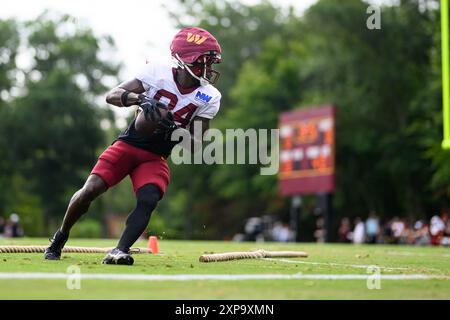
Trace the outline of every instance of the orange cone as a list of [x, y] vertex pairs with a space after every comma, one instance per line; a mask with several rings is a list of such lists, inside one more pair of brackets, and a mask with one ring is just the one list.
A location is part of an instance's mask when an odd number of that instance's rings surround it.
[[155, 236], [150, 236], [148, 242], [148, 248], [150, 252], [151, 253], [156, 254], [160, 251], [158, 251], [158, 246], [157, 237]]

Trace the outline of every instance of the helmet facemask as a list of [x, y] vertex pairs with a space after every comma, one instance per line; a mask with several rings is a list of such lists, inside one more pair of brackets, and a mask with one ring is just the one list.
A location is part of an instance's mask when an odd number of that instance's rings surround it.
[[195, 62], [191, 64], [183, 62], [179, 56], [175, 53], [175, 58], [177, 62], [178, 66], [188, 71], [190, 75], [199, 81], [201, 86], [205, 86], [209, 84], [216, 84], [220, 76], [220, 72], [212, 68], [213, 63], [221, 63], [221, 58], [220, 54], [212, 51], [200, 56]]

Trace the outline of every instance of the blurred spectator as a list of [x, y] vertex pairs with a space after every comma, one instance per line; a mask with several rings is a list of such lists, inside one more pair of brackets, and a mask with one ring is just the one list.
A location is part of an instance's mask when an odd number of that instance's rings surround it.
[[238, 233], [236, 234], [232, 237], [232, 241], [239, 242], [245, 241], [245, 235], [242, 233]]
[[292, 240], [292, 232], [288, 225], [280, 222], [276, 222], [273, 227], [272, 232], [272, 237], [274, 241], [283, 242], [288, 242]]
[[[359, 217], [355, 219], [353, 232], [351, 228], [350, 220], [346, 217], [342, 218], [340, 224], [338, 231], [338, 242], [369, 243], [404, 244], [419, 245], [437, 245], [450, 246], [450, 221], [448, 213], [442, 213], [440, 216], [436, 215], [432, 217], [429, 224], [426, 220], [421, 219], [414, 221], [404, 218], [395, 217], [382, 224], [374, 212], [371, 213], [365, 222]], [[317, 229], [314, 235], [317, 237]]]
[[267, 215], [260, 217], [254, 217], [248, 218], [245, 222], [243, 226], [243, 232], [235, 234], [232, 238], [232, 241], [240, 242], [245, 241], [252, 241], [261, 242], [273, 240], [274, 241], [281, 241], [286, 242], [292, 240], [292, 231], [287, 225], [280, 222], [274, 222], [274, 217]]
[[278, 221], [276, 222], [275, 222], [271, 231], [271, 236], [274, 241], [281, 241], [278, 239], [282, 238], [280, 236], [282, 233], [282, 228], [283, 230], [282, 223]]
[[353, 243], [358, 244], [364, 243], [365, 239], [365, 227], [364, 222], [360, 219], [362, 218], [357, 217], [354, 223], [355, 225], [353, 233]]
[[258, 217], [253, 217], [248, 219], [245, 225], [245, 241], [263, 241], [264, 239], [262, 234], [263, 230], [262, 218]]
[[445, 246], [449, 246], [450, 244], [450, 220], [448, 219], [447, 218], [446, 224], [446, 228], [444, 233], [444, 237], [443, 238], [441, 244]]
[[371, 212], [368, 219], [367, 219], [365, 224], [366, 232], [366, 242], [369, 243], [373, 244], [377, 243], [377, 237], [379, 233], [379, 222], [378, 218], [374, 212]]
[[419, 220], [414, 223], [414, 244], [419, 245], [429, 245], [430, 243], [429, 228], [427, 224], [423, 221]]
[[22, 237], [23, 235], [23, 231], [19, 223], [20, 219], [17, 213], [12, 213], [9, 218], [5, 225], [4, 230], [4, 236], [7, 237]]
[[443, 238], [446, 227], [443, 219], [436, 215], [431, 218], [430, 225], [431, 244], [435, 246], [440, 245], [442, 238]]
[[441, 214], [441, 218], [444, 224], [444, 230], [443, 235], [441, 239], [441, 245], [446, 246], [448, 246], [450, 243], [450, 233], [449, 216], [447, 212], [445, 212]]
[[338, 232], [338, 238], [339, 242], [347, 243], [351, 242], [351, 224], [349, 218], [345, 217], [341, 219], [341, 221], [340, 226]]
[[274, 221], [273, 217], [269, 215], [263, 215], [261, 219], [262, 219], [262, 227], [263, 231], [262, 234], [265, 240], [270, 240], [274, 237], [272, 237], [272, 232]]
[[411, 221], [407, 219], [403, 219], [401, 220], [402, 222], [404, 227], [402, 233], [400, 237], [400, 244], [414, 244], [414, 231], [411, 225], [412, 225]]
[[4, 234], [5, 225], [5, 221], [3, 217], [1, 215], [0, 217], [0, 236], [1, 238]]
[[320, 243], [324, 243], [325, 241], [326, 234], [325, 225], [325, 221], [323, 217], [321, 215], [316, 221], [316, 229], [314, 233], [314, 237], [316, 238], [316, 242]]
[[382, 243], [390, 244], [394, 243], [391, 226], [392, 224], [392, 220], [388, 220], [384, 225], [383, 227], [382, 238]]
[[394, 217], [391, 224], [391, 228], [393, 240], [393, 242], [397, 244], [400, 243], [400, 238], [402, 237], [405, 227], [404, 222], [399, 219], [398, 217]]
[[444, 223], [447, 224], [449, 221], [449, 216], [447, 212], [445, 212], [441, 214], [441, 217]]

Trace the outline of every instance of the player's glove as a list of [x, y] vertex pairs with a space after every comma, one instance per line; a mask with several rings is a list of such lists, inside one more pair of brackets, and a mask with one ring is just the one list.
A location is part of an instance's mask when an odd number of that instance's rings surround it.
[[161, 117], [161, 113], [159, 109], [160, 108], [167, 108], [167, 106], [155, 99], [151, 99], [145, 95], [141, 94], [139, 96], [139, 104], [142, 109], [144, 113], [144, 116], [146, 120], [157, 121], [162, 118]]
[[160, 120], [154, 133], [161, 134], [164, 136], [164, 140], [170, 140], [172, 133], [179, 127], [175, 124], [172, 112], [168, 112], [166, 117]]

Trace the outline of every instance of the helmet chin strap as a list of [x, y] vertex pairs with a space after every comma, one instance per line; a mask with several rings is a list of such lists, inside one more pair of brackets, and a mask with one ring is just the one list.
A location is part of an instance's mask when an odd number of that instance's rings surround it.
[[[175, 54], [176, 60], [177, 60], [177, 64], [182, 68], [187, 70], [191, 76], [198, 80], [199, 81], [201, 86], [205, 86], [211, 83], [206, 79], [206, 78], [195, 75], [189, 67], [182, 61], [178, 55], [179, 54]], [[203, 71], [206, 72], [206, 69]]]

